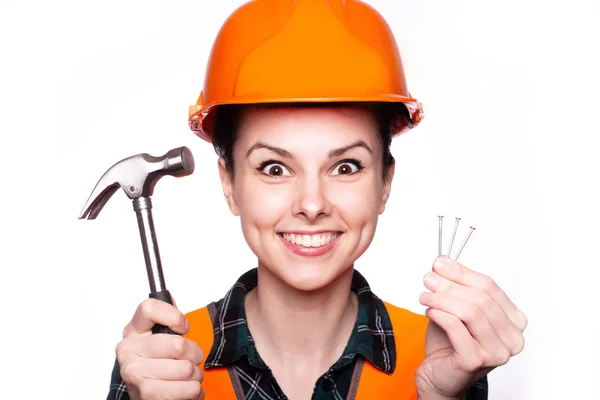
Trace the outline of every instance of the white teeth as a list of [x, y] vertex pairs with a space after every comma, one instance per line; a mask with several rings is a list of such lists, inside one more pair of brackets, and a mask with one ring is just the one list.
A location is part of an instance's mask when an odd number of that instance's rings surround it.
[[307, 235], [303, 235], [302, 240], [302, 246], [307, 247], [311, 247], [312, 242], [311, 240], [311, 236]]
[[305, 247], [318, 247], [323, 246], [328, 244], [335, 239], [339, 235], [335, 234], [328, 233], [326, 234], [307, 235], [287, 234], [283, 234], [284, 239], [292, 243]]
[[311, 245], [312, 247], [316, 247], [320, 246], [321, 238], [320, 236], [314, 235], [313, 237], [312, 235]]

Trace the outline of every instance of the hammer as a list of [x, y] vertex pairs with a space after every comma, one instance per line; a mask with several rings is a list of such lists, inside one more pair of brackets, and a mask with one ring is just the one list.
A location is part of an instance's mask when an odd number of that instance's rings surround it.
[[[172, 304], [171, 297], [165, 283], [152, 215], [152, 203], [150, 198], [159, 179], [166, 175], [181, 177], [190, 175], [194, 172], [195, 165], [192, 153], [187, 147], [180, 147], [171, 150], [161, 157], [156, 157], [143, 153], [126, 158], [118, 162], [108, 169], [98, 182], [80, 214], [79, 219], [95, 219], [112, 196], [121, 187], [133, 203], [133, 208], [136, 213], [150, 287], [150, 297]], [[169, 327], [158, 324], [151, 329], [153, 333], [164, 333], [175, 334]]]

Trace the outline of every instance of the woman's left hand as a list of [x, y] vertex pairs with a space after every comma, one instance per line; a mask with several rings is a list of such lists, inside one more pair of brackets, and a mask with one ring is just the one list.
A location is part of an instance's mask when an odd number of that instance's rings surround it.
[[487, 276], [471, 270], [459, 263], [447, 257], [438, 257], [433, 266], [433, 271], [425, 275], [425, 285], [431, 292], [421, 293], [420, 303], [428, 307], [425, 314], [430, 320], [426, 334], [426, 359], [417, 370], [416, 377], [417, 388], [421, 398], [442, 399], [460, 399], [468, 388], [496, 367], [506, 364], [511, 357], [521, 352], [524, 345], [523, 332], [527, 324], [527, 318], [497, 285], [492, 279]]

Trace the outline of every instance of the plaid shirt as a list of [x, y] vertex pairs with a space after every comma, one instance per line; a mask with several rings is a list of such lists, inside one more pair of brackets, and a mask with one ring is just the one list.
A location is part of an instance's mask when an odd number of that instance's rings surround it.
[[[245, 273], [227, 293], [223, 299], [208, 306], [214, 313], [214, 344], [204, 363], [206, 369], [218, 366], [234, 366], [236, 370], [246, 400], [288, 400], [271, 371], [259, 355], [247, 325], [244, 304], [245, 294], [257, 286], [257, 268]], [[389, 375], [394, 371], [396, 362], [396, 352], [391, 322], [383, 302], [373, 293], [364, 277], [355, 269], [352, 282], [352, 289], [357, 295], [359, 307], [357, 319], [350, 338], [341, 357], [316, 382], [311, 400], [345, 400], [348, 396], [356, 363], [365, 360]], [[107, 400], [129, 400], [126, 387], [121, 378], [118, 363], [115, 362]], [[467, 391], [466, 400], [487, 400], [488, 385], [486, 376]]]

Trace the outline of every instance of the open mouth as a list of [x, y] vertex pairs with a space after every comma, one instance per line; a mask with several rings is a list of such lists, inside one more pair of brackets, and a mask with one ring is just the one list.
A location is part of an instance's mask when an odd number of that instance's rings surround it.
[[341, 232], [328, 232], [330, 233], [314, 234], [310, 235], [302, 234], [295, 234], [281, 233], [279, 234], [283, 239], [292, 244], [308, 248], [316, 248], [326, 246], [333, 242], [335, 239], [341, 235]]

